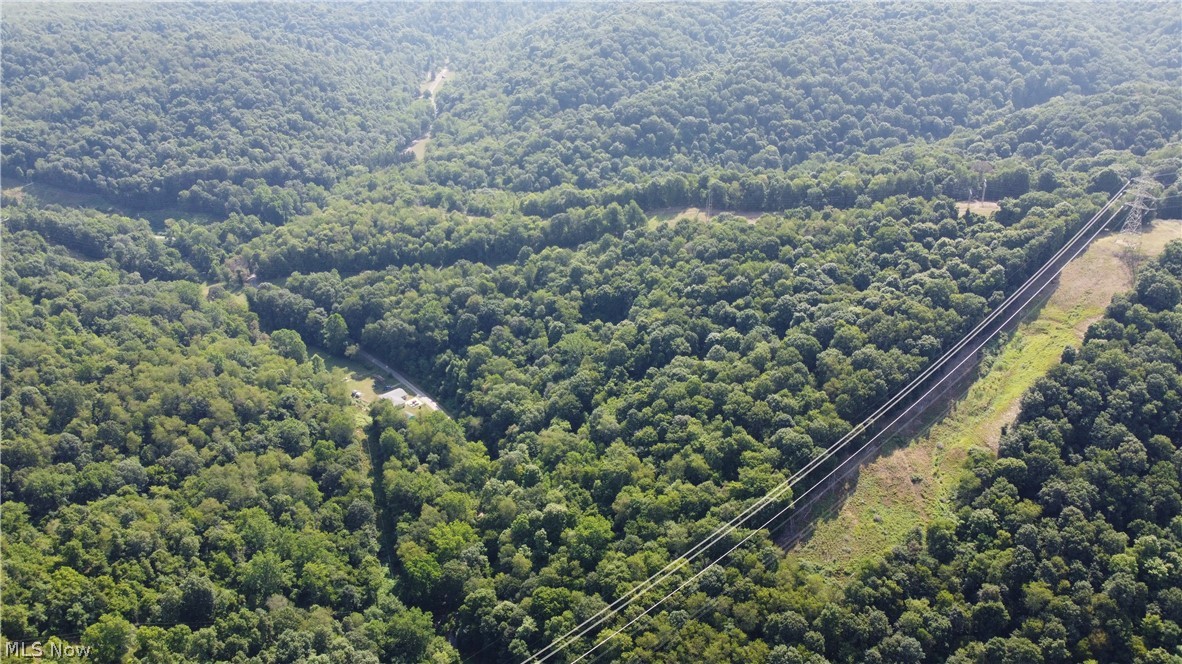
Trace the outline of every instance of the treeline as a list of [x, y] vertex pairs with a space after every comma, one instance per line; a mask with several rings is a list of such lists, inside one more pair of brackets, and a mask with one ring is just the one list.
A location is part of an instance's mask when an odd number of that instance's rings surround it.
[[[973, 171], [968, 161], [939, 150], [911, 149], [864, 162], [811, 163], [809, 168], [762, 172], [709, 169], [697, 175], [674, 173], [653, 176], [641, 182], [614, 185], [600, 189], [579, 189], [570, 185], [561, 185], [543, 192], [526, 194], [519, 200], [523, 213], [547, 216], [576, 207], [597, 204], [637, 202], [644, 210], [693, 207], [706, 211], [777, 212], [799, 208], [864, 208], [897, 196], [931, 198], [942, 196], [963, 199], [982, 197], [981, 176]], [[1040, 185], [1049, 193], [1063, 184], [1057, 177], [1038, 183], [1027, 164], [1011, 159], [990, 164], [988, 200], [1020, 197]]]
[[334, 270], [351, 273], [394, 266], [421, 264], [449, 264], [461, 260], [493, 264], [517, 259], [523, 250], [538, 250], [547, 246], [575, 246], [608, 235], [618, 236], [626, 230], [644, 227], [647, 219], [635, 202], [587, 207], [561, 212], [546, 219], [515, 213], [500, 214], [492, 218], [472, 217], [435, 208], [374, 203], [358, 205], [343, 202], [276, 229], [243, 246], [236, 254], [262, 278], [282, 277], [295, 272], [319, 272]]
[[814, 159], [786, 168], [766, 169], [705, 167], [683, 172], [630, 173], [620, 181], [586, 189], [567, 182], [539, 192], [513, 192], [483, 188], [474, 190], [430, 181], [428, 164], [362, 174], [344, 181], [334, 190], [335, 198], [361, 203], [393, 203], [440, 208], [485, 217], [514, 212], [546, 217], [577, 208], [636, 202], [644, 211], [657, 212], [693, 207], [710, 212], [777, 212], [802, 207], [865, 207], [893, 196], [937, 197], [999, 201], [1033, 192], [1052, 193], [1061, 188], [1077, 186], [1092, 191], [1115, 192], [1124, 180], [1144, 170], [1132, 155], [1149, 155], [1169, 185], [1176, 177], [1165, 162], [1178, 156], [1176, 147], [1182, 135], [1182, 119], [1177, 110], [1180, 102], [1169, 90], [1134, 85], [1117, 92], [1061, 99], [973, 131], [962, 131], [934, 144], [906, 144], [875, 155], [859, 155], [841, 159]]
[[401, 603], [382, 562], [368, 464], [341, 373], [326, 372], [319, 358], [297, 362], [280, 355], [259, 332], [255, 316], [219, 286], [204, 294], [201, 285], [189, 281], [149, 282], [107, 262], [78, 260], [47, 239], [52, 229], [14, 230], [6, 221], [3, 239], [4, 354], [0, 367], [3, 527], [3, 638], [8, 641], [56, 640], [91, 645], [93, 661], [277, 661], [418, 662], [433, 657], [454, 660], [454, 649], [434, 633], [432, 616]]
[[[658, 174], [639, 182], [588, 190], [563, 185], [541, 193], [493, 195], [483, 191], [469, 192], [421, 182], [409, 182], [396, 173], [373, 174], [348, 181], [324, 209], [299, 217], [282, 226], [266, 229], [262, 236], [234, 251], [228, 245], [220, 253], [232, 252], [234, 264], [265, 279], [330, 270], [346, 273], [419, 263], [445, 265], [461, 260], [494, 264], [515, 260], [524, 248], [536, 253], [547, 246], [570, 247], [646, 225], [645, 212], [673, 214], [692, 207], [713, 214], [729, 211], [810, 214], [810, 210], [865, 208], [898, 197], [967, 199], [975, 186], [980, 194], [982, 175], [973, 169], [975, 164], [988, 164], [988, 198], [1005, 202], [997, 220], [1007, 225], [1015, 222], [1034, 206], [1052, 207], [1069, 192], [1116, 190], [1126, 177], [1141, 172], [1141, 166], [1114, 157], [1103, 172], [1090, 163], [1078, 171], [1066, 172], [1048, 160], [972, 162], [941, 148], [914, 148], [860, 160], [851, 164], [815, 163], [775, 173], [745, 173], [712, 169], [699, 175]], [[187, 246], [203, 239], [175, 240]]]
[[[644, 211], [661, 211], [667, 208], [697, 207], [703, 211], [776, 212], [802, 207], [864, 207], [893, 196], [969, 198], [974, 192], [981, 198], [981, 175], [973, 170], [974, 162], [962, 154], [939, 145], [903, 147], [883, 154], [840, 161], [813, 160], [787, 169], [753, 171], [745, 169], [704, 168], [694, 172], [656, 172], [595, 188], [583, 188], [564, 183], [544, 191], [527, 193], [485, 189], [470, 190], [430, 182], [422, 165], [357, 175], [334, 188], [334, 198], [360, 203], [399, 203], [458, 211], [474, 216], [489, 217], [514, 211], [544, 217], [579, 208], [636, 202]], [[1042, 185], [1046, 191], [1077, 182], [1081, 174], [1065, 175], [1060, 165], [1044, 160], [1004, 159], [990, 156], [990, 187], [986, 194], [990, 200], [1019, 196]], [[1037, 173], [1031, 173], [1034, 163], [1040, 164]], [[1039, 180], [1042, 170], [1052, 173]]]

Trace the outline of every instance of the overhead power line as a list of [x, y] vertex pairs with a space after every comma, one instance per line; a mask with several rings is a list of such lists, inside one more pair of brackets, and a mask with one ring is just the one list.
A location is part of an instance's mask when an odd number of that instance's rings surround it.
[[526, 659], [525, 663], [544, 662], [636, 602], [646, 593], [687, 565], [785, 494], [806, 476], [871, 427], [889, 411], [919, 388], [923, 382], [939, 371], [970, 343], [974, 337], [995, 321], [1006, 307], [1019, 298], [1081, 237], [1104, 215], [1129, 187], [1127, 183], [1107, 201], [1100, 211], [1019, 288], [982, 320], [975, 328], [884, 404], [840, 439], [791, 476], [689, 550], [607, 606]]
[[[610, 641], [702, 576], [706, 571], [726, 558], [761, 531], [769, 527], [796, 505], [802, 499], [838, 473], [848, 464], [854, 463], [861, 453], [879, 440], [885, 431], [906, 416], [906, 411], [896, 417], [889, 425], [870, 438], [852, 454], [847, 457], [828, 473], [755, 529], [750, 532], [724, 553], [704, 566], [695, 574], [616, 630], [596, 643], [570, 664], [576, 664]], [[1103, 232], [1110, 218], [1097, 223], [1105, 212], [1124, 192], [1124, 187], [1108, 201], [1103, 209], [1099, 212], [1035, 274], [1040, 276], [1049, 269], [1053, 272], [1048, 280], [1034, 290], [1030, 298], [1036, 297], [1066, 266], [1072, 260], [1085, 250], [1095, 238]], [[1024, 313], [1020, 308], [1008, 316], [1002, 324], [978, 343], [976, 347], [953, 367], [952, 373], [969, 361], [1011, 322]], [[1057, 260], [1068, 251], [1083, 234], [1091, 230], [1092, 234], [1072, 255], [1069, 259], [1057, 267], [1053, 267]], [[941, 386], [937, 384], [928, 389], [917, 401], [921, 401]], [[1033, 277], [1023, 285], [1022, 290], [1029, 288], [1037, 279]], [[997, 312], [1004, 309], [1004, 304], [993, 311]]]

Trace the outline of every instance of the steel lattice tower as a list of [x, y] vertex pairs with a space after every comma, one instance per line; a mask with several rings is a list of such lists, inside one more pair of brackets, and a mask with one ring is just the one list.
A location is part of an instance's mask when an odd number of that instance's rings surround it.
[[1121, 233], [1126, 234], [1136, 234], [1140, 233], [1145, 213], [1150, 209], [1150, 203], [1153, 199], [1152, 189], [1155, 182], [1153, 178], [1147, 176], [1143, 176], [1135, 179], [1130, 190], [1134, 199], [1128, 205], [1128, 213], [1122, 226]]

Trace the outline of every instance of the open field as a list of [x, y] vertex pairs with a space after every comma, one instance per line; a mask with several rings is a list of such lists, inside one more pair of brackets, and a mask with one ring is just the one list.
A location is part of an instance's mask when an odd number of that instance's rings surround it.
[[[239, 305], [244, 308], [248, 308], [248, 302], [244, 292], [242, 290], [234, 291], [226, 288], [230, 298]], [[202, 284], [202, 298], [208, 298], [211, 290], [215, 285], [225, 287], [224, 283], [207, 282]]]
[[155, 210], [130, 210], [98, 194], [71, 191], [46, 184], [31, 182], [20, 182], [3, 187], [3, 194], [21, 201], [31, 197], [43, 204], [55, 204], [64, 206], [89, 208], [110, 214], [119, 215], [147, 220], [154, 230], [164, 230], [166, 219], [185, 219], [203, 223], [216, 219], [213, 215], [189, 212], [175, 207], [163, 208]]
[[710, 214], [697, 207], [668, 207], [654, 210], [648, 214], [650, 228], [655, 228], [661, 225], [675, 224], [680, 221], [689, 219], [698, 220], [710, 220], [726, 215], [738, 217], [745, 219], [750, 223], [754, 223], [763, 216], [770, 213], [758, 211], [716, 211]]
[[[359, 427], [368, 422], [368, 408], [381, 394], [398, 387], [407, 388], [413, 395], [415, 391], [384, 372], [381, 368], [372, 365], [363, 359], [356, 359], [337, 356], [318, 346], [308, 345], [307, 349], [309, 356], [318, 355], [324, 360], [326, 368], [333, 370], [339, 369], [345, 373], [344, 379], [349, 392], [357, 391], [361, 396], [353, 401], [360, 408], [359, 419]], [[433, 409], [425, 405], [415, 406], [408, 404], [404, 407], [404, 411], [410, 418]]]
[[30, 197], [46, 204], [57, 204], [65, 206], [74, 206], [94, 208], [105, 212], [122, 213], [119, 207], [113, 204], [101, 195], [70, 191], [42, 183], [10, 181], [3, 189], [3, 194], [22, 201]]
[[999, 206], [996, 202], [988, 201], [961, 201], [956, 203], [958, 211], [962, 216], [966, 210], [976, 214], [986, 216], [991, 216], [999, 210]]
[[[831, 568], [837, 575], [850, 575], [862, 564], [902, 543], [908, 532], [949, 511], [954, 490], [974, 448], [996, 453], [1002, 427], [1016, 418], [1022, 394], [1041, 376], [1058, 363], [1064, 347], [1080, 344], [1089, 325], [1099, 319], [1112, 296], [1131, 287], [1130, 275], [1119, 255], [1131, 239], [1114, 233], [1100, 239], [1064, 270], [1058, 286], [1034, 318], [1022, 324], [985, 367], [981, 376], [945, 418], [911, 444], [885, 453], [860, 471], [856, 486], [834, 516], [818, 524], [814, 534], [794, 551], [793, 556]], [[1169, 241], [1182, 238], [1182, 221], [1157, 221], [1140, 238], [1141, 251], [1148, 257], [1158, 255]]]
[[324, 361], [327, 368], [331, 370], [340, 369], [346, 373], [346, 384], [350, 392], [357, 391], [361, 393], [361, 398], [365, 403], [370, 403], [377, 398], [377, 394], [387, 391], [385, 387], [387, 379], [383, 377], [380, 371], [364, 362], [342, 357], [335, 355], [320, 347], [309, 345], [308, 350], [309, 357], [314, 354], [320, 356]]
[[368, 405], [376, 399], [378, 393], [385, 391], [380, 371], [360, 361], [337, 356], [318, 346], [308, 345], [307, 349], [309, 357], [313, 355], [319, 355], [324, 361], [326, 368], [330, 370], [341, 370], [345, 374], [344, 379], [348, 390], [360, 392], [360, 398], [354, 399], [354, 403], [358, 408], [356, 416], [358, 427], [365, 427], [369, 422]]
[[416, 161], [420, 161], [424, 158], [427, 145], [430, 140], [430, 135], [415, 140], [408, 149], [413, 155]]

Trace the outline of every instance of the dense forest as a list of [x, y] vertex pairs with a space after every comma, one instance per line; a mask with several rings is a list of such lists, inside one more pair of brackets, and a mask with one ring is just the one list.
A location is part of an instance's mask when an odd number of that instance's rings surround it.
[[303, 350], [303, 342], [281, 347], [279, 333], [268, 342], [242, 301], [218, 286], [205, 292], [199, 283], [162, 277], [147, 282], [118, 257], [81, 261], [32, 230], [11, 231], [6, 219], [4, 278], [4, 633], [9, 638], [50, 635], [93, 645], [99, 661], [113, 661], [129, 650], [145, 661], [227, 661], [240, 652], [272, 661], [293, 661], [309, 651], [333, 651], [341, 662], [382, 661], [405, 655], [413, 661], [452, 649], [433, 633], [430, 616], [400, 604], [380, 559], [368, 465], [343, 383]]
[[[786, 7], [731, 5], [648, 6], [624, 13], [582, 8], [583, 15], [554, 14], [497, 40], [499, 56], [441, 92], [436, 159], [428, 163], [428, 175], [434, 182], [538, 192], [563, 183], [592, 188], [662, 170], [688, 172], [712, 165], [730, 169], [777, 170], [816, 156], [874, 154], [902, 143], [943, 138], [960, 128], [975, 128], [1054, 99], [1096, 95], [1133, 80], [1152, 79], [1179, 88], [1178, 25], [1155, 20], [1153, 11], [1128, 13], [1113, 3], [1071, 16], [1050, 5], [946, 6], [932, 12], [894, 5], [793, 5]], [[1130, 121], [1104, 139], [1110, 147], [1143, 151], [1155, 140]], [[1141, 100], [1162, 115], [1146, 132], [1162, 131], [1162, 119], [1178, 113], [1177, 94]]]
[[241, 212], [286, 219], [324, 196], [324, 190], [354, 166], [381, 166], [403, 159], [403, 149], [431, 124], [432, 104], [420, 95], [419, 86], [458, 35], [486, 32], [542, 10], [514, 5], [471, 7], [456, 13], [441, 6], [382, 3], [361, 6], [231, 4], [216, 11], [194, 4], [132, 4], [103, 7], [13, 5], [5, 12], [3, 68], [6, 125], [3, 140], [3, 175], [101, 194], [137, 210], [178, 205], [219, 214]]
[[[808, 464], [997, 308], [1133, 177], [1152, 176], [1152, 218], [1182, 218], [1182, 12], [1176, 4], [1009, 5], [845, 4], [175, 4], [14, 6], [4, 8], [0, 364], [0, 539], [4, 641], [83, 643], [97, 662], [519, 662], [610, 605]], [[711, 558], [751, 535], [723, 564], [703, 570], [701, 559], [550, 661], [573, 661], [616, 628], [627, 627], [585, 661], [904, 662], [1178, 662], [1182, 646], [1182, 241], [1141, 267], [1128, 291], [1025, 397], [997, 452], [972, 457], [948, 513], [847, 577], [798, 560], [766, 530], [736, 529], [711, 550]], [[359, 401], [339, 364], [371, 355], [407, 374], [445, 407], [436, 413]], [[688, 585], [646, 616], [639, 611], [684, 581]], [[450, 76], [433, 95], [424, 84], [446, 65]], [[406, 149], [428, 136], [421, 158]], [[787, 506], [785, 493], [759, 514]]]

